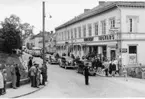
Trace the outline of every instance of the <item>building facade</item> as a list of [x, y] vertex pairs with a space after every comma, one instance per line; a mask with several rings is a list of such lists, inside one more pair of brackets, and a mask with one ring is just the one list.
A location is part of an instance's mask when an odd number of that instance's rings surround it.
[[108, 60], [117, 59], [121, 63], [119, 64], [130, 66], [135, 65], [141, 63], [141, 64], [145, 64], [145, 54], [143, 54], [145, 51], [145, 46], [144, 48], [145, 40], [145, 27], [144, 29], [145, 23], [145, 2], [100, 2], [100, 4], [96, 7], [92, 9], [86, 11], [82, 14], [63, 24], [55, 28], [57, 37], [56, 39], [57, 45], [57, 52], [61, 54], [64, 53], [69, 54], [67, 53], [72, 53], [76, 56], [80, 56], [81, 57], [88, 54], [92, 53], [100, 56], [103, 60], [107, 58]]

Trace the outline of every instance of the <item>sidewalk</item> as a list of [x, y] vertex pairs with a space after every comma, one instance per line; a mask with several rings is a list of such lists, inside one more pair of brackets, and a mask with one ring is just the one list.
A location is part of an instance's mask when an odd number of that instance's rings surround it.
[[120, 84], [126, 85], [125, 86], [136, 90], [140, 92], [145, 92], [145, 79], [141, 79], [137, 78], [127, 77], [127, 82], [126, 79], [123, 77], [118, 77], [120, 76], [114, 77], [106, 77], [104, 75], [96, 74], [102, 77], [105, 77], [105, 79], [109, 80], [110, 81], [115, 82], [119, 85]]
[[[32, 88], [30, 84], [26, 84], [28, 85], [23, 85], [16, 89], [10, 88], [6, 89], [6, 94], [1, 96], [0, 97], [1, 98], [16, 98], [30, 94], [31, 94], [44, 88], [46, 86], [41, 86], [38, 88]], [[47, 84], [46, 83], [46, 85], [47, 85]]]

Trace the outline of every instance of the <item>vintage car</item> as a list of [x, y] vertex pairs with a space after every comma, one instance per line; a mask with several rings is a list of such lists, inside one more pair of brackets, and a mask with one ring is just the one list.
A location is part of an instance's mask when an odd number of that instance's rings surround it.
[[65, 68], [65, 69], [70, 68], [74, 68], [72, 69], [76, 68], [76, 65], [74, 63], [72, 58], [65, 56], [64, 56], [60, 58], [59, 62], [59, 66]]
[[84, 76], [84, 67], [87, 65], [89, 68], [89, 75], [91, 76], [95, 76], [96, 74], [96, 69], [92, 67], [92, 62], [90, 61], [85, 61], [87, 62], [81, 61], [78, 63], [77, 64], [77, 72], [83, 74]]
[[58, 58], [57, 58], [53, 55], [49, 55], [49, 58], [46, 59], [48, 59], [48, 63], [51, 64], [59, 64], [59, 62]]
[[59, 57], [59, 66], [61, 67], [65, 67], [66, 65], [66, 58], [65, 57], [61, 57], [60, 59]]

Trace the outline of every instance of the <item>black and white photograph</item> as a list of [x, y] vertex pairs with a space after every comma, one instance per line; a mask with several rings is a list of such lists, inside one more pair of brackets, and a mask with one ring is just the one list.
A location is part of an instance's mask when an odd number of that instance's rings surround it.
[[110, 0], [41, 0], [0, 0], [0, 77], [0, 98], [23, 98], [21, 99], [30, 98], [145, 98], [145, 0], [140, 1], [126, 0], [118, 0], [114, 1]]

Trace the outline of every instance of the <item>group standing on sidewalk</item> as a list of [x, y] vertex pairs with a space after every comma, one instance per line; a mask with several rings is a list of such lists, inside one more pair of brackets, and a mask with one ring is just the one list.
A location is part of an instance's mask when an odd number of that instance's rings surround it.
[[[39, 88], [40, 85], [45, 85], [45, 83], [47, 80], [47, 66], [42, 64], [41, 69], [38, 63], [37, 65], [34, 61], [32, 64], [32, 65], [29, 70], [30, 79], [31, 83], [31, 87], [34, 87]], [[27, 63], [31, 63], [30, 60], [31, 62], [33, 58], [30, 58], [29, 62]], [[29, 64], [28, 64], [29, 66], [31, 65]]]
[[[16, 88], [20, 86], [20, 77], [21, 77], [20, 73], [20, 69], [19, 65], [14, 63], [14, 65], [13, 63], [10, 67], [10, 71], [12, 79], [11, 78], [12, 82], [12, 88], [14, 89], [18, 89]], [[6, 88], [7, 76], [7, 72], [5, 66], [5, 65], [0, 64], [0, 95], [2, 95], [6, 93]]]

